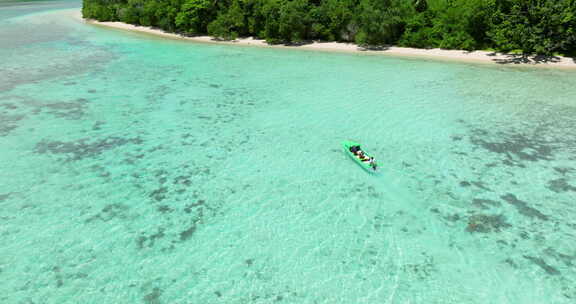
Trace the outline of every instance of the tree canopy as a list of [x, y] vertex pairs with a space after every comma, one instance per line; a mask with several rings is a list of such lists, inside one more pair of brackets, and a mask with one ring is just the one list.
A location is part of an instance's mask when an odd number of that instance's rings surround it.
[[225, 39], [252, 36], [274, 43], [298, 43], [309, 40], [340, 41], [354, 42], [367, 46], [394, 45], [424, 48], [464, 49], [468, 50], [489, 49], [508, 52], [513, 51], [529, 54], [551, 55], [557, 53], [572, 54], [576, 53], [576, 0], [83, 0], [83, 17], [104, 21], [120, 21], [132, 24], [157, 27], [167, 31], [190, 35], [210, 35]]

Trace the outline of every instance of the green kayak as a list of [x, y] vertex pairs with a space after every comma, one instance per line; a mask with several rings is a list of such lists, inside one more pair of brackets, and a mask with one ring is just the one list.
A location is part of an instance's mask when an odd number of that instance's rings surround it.
[[[373, 158], [367, 153], [360, 148], [360, 144], [355, 142], [349, 141], [343, 141], [342, 144], [345, 151], [352, 159], [356, 161], [360, 166], [369, 171], [376, 171], [377, 165]], [[365, 158], [363, 159], [372, 159], [372, 161], [362, 161], [358, 155], [353, 152], [361, 151]]]

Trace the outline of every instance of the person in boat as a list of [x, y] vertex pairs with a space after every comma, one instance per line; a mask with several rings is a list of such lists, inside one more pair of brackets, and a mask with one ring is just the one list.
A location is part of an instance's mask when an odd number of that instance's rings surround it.
[[364, 162], [368, 162], [371, 166], [374, 162], [374, 157], [369, 157], [365, 155], [362, 156], [364, 157], [360, 159]]
[[363, 151], [359, 151], [357, 155], [361, 161], [365, 162], [370, 160], [370, 158], [369, 157], [365, 155]]
[[375, 163], [374, 157], [370, 157], [369, 162], [369, 164], [375, 172], [376, 169], [377, 167], [376, 161]]
[[364, 160], [365, 156], [363, 151], [361, 150], [360, 146], [351, 146], [349, 149], [354, 155], [358, 157], [362, 160]]
[[355, 155], [358, 155], [359, 152], [361, 152], [360, 146], [352, 146], [349, 148], [350, 152], [351, 152]]

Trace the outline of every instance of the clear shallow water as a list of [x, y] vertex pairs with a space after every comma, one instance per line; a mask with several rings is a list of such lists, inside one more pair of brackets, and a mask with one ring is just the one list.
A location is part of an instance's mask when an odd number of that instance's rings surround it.
[[[0, 169], [0, 303], [574, 303], [576, 299], [576, 134], [576, 72], [449, 63], [375, 56], [334, 54], [185, 43], [84, 25], [57, 8], [78, 6], [77, 2], [42, 2], [0, 6]], [[382, 170], [376, 176], [365, 173], [341, 151], [340, 141], [350, 139], [364, 143], [367, 150], [379, 157]]]

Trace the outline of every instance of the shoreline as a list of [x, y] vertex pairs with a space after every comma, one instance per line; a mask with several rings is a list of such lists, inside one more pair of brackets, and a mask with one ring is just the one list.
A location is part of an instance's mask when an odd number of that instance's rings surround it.
[[87, 24], [153, 35], [166, 38], [202, 43], [248, 46], [318, 51], [374, 55], [381, 55], [397, 57], [408, 57], [474, 63], [495, 64], [505, 66], [519, 66], [553, 68], [570, 69], [576, 69], [576, 58], [557, 56], [545, 58], [546, 57], [531, 56], [524, 58], [519, 55], [504, 54], [486, 51], [475, 51], [432, 49], [424, 49], [390, 46], [375, 50], [362, 48], [353, 43], [331, 42], [313, 42], [295, 46], [287, 45], [271, 45], [262, 40], [250, 38], [240, 38], [230, 41], [216, 39], [210, 36], [198, 36], [190, 37], [164, 31], [156, 28], [134, 25], [121, 22], [103, 22], [82, 18], [81, 13], [77, 12], [74, 17]]

